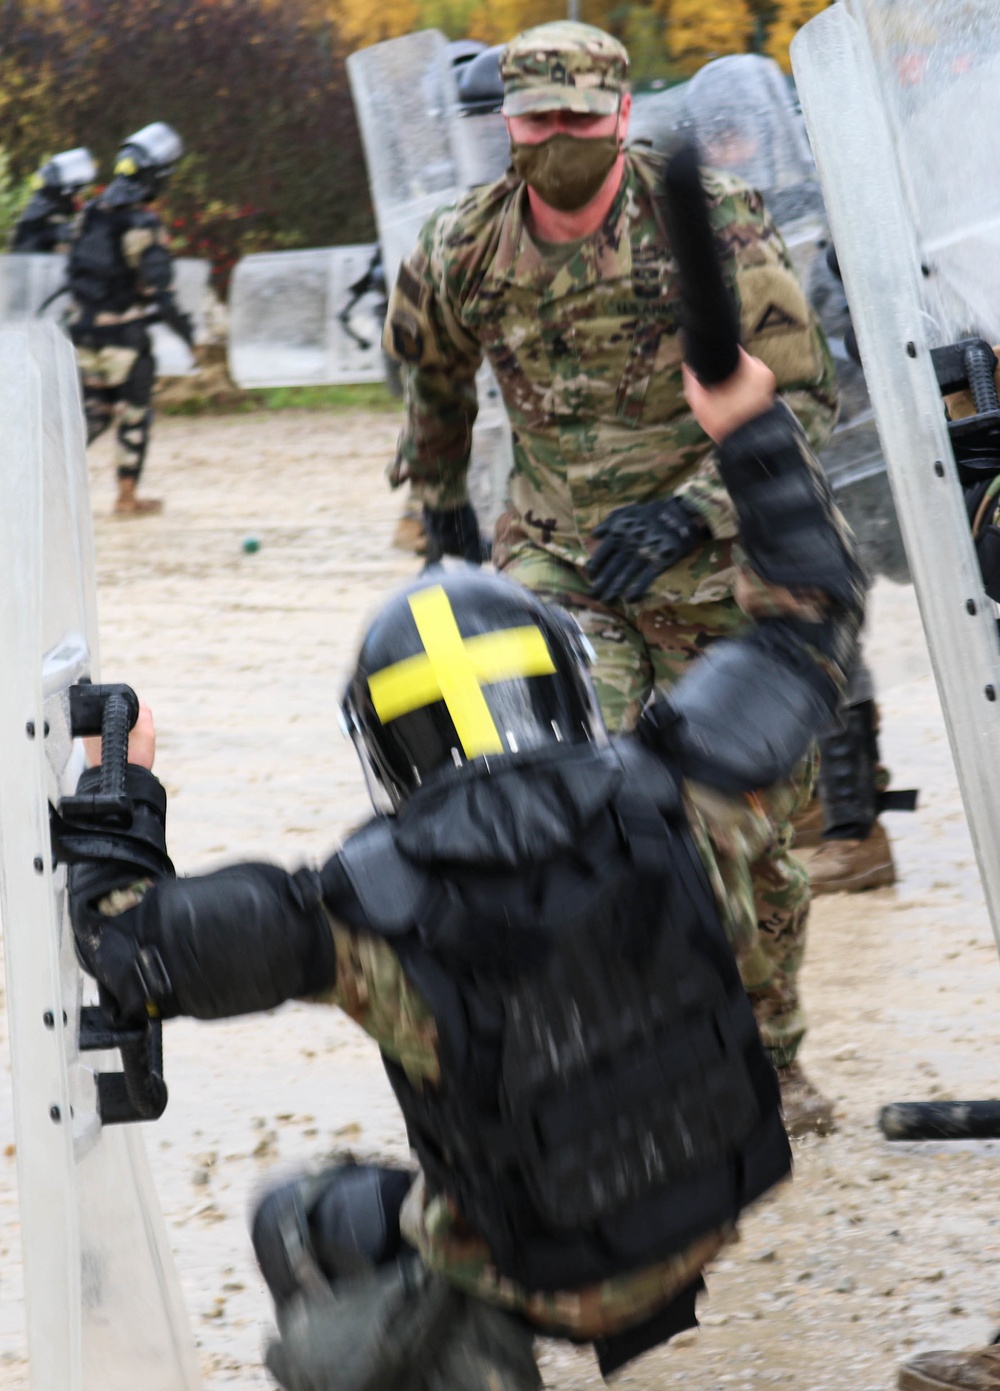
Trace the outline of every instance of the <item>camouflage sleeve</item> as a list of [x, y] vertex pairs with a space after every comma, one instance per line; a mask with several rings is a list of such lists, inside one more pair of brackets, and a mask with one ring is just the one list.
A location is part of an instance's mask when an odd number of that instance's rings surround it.
[[138, 214], [122, 236], [122, 252], [127, 265], [138, 273], [140, 292], [148, 297], [152, 297], [170, 288], [173, 274], [173, 264], [166, 231], [159, 219], [155, 215], [143, 212]]
[[[720, 247], [728, 258], [727, 274], [739, 308], [742, 341], [746, 351], [764, 361], [775, 374], [779, 393], [797, 417], [813, 450], [819, 450], [829, 438], [836, 419], [838, 403], [835, 366], [822, 330], [793, 269], [789, 253], [759, 194], [734, 176], [713, 174], [706, 176], [712, 221]], [[703, 515], [714, 536], [723, 539], [736, 535], [736, 516], [711, 452], [693, 476], [677, 491]]]
[[384, 940], [372, 934], [351, 930], [331, 918], [337, 966], [335, 984], [327, 991], [314, 999], [339, 1007], [375, 1040], [382, 1052], [402, 1066], [410, 1080], [418, 1085], [425, 1081], [437, 1082], [440, 1076], [436, 1025], [429, 1009], [405, 976], [398, 956]]
[[433, 508], [454, 507], [468, 500], [466, 481], [471, 448], [472, 430], [478, 411], [475, 377], [482, 360], [482, 350], [460, 323], [455, 302], [458, 259], [448, 241], [453, 209], [438, 212], [423, 228], [415, 252], [402, 263], [389, 302], [383, 339], [384, 350], [403, 364], [406, 390], [407, 418], [388, 477], [394, 487], [409, 479], [418, 485], [423, 502]]

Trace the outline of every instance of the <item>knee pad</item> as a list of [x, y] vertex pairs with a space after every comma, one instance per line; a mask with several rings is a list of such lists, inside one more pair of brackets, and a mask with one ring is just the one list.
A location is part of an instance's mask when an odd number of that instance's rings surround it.
[[396, 1259], [403, 1244], [400, 1232], [400, 1208], [414, 1177], [411, 1171], [350, 1164], [329, 1169], [317, 1175], [302, 1177], [273, 1189], [262, 1199], [252, 1219], [251, 1238], [261, 1271], [278, 1306], [298, 1292], [315, 1292], [340, 1278], [364, 1274]]
[[147, 453], [153, 415], [152, 410], [147, 409], [137, 418], [126, 415], [118, 425], [117, 436], [122, 462], [120, 471], [124, 476], [139, 477]]

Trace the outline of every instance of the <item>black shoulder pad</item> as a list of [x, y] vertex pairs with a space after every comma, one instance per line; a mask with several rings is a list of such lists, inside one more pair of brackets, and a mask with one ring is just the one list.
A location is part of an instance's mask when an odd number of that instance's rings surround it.
[[431, 895], [433, 886], [428, 876], [403, 855], [396, 844], [393, 824], [390, 818], [376, 818], [348, 839], [334, 859], [354, 894], [360, 914], [351, 911], [351, 905], [339, 905], [333, 877], [323, 872], [324, 891], [330, 883], [332, 892], [327, 898], [327, 905], [333, 914], [358, 927], [367, 927], [380, 934], [396, 936], [409, 932], [418, 924], [421, 910]]

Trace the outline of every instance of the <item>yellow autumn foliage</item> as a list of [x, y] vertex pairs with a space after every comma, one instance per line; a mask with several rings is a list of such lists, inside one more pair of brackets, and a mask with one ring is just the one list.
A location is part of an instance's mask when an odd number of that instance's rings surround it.
[[754, 19], [748, 0], [658, 0], [655, 8], [663, 14], [666, 22], [666, 46], [680, 73], [691, 74], [707, 61], [723, 55], [747, 51], [753, 34]]
[[348, 51], [402, 35], [428, 26], [423, 18], [418, 0], [327, 0], [326, 15], [336, 26]]
[[768, 31], [766, 49], [767, 55], [778, 61], [786, 73], [791, 72], [789, 47], [798, 29], [826, 7], [830, 0], [780, 0]]

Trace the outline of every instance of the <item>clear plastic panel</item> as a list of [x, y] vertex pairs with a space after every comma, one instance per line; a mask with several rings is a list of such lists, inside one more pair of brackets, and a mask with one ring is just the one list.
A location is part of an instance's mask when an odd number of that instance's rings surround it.
[[[944, 277], [939, 264], [925, 262], [926, 226], [954, 247], [969, 245], [969, 233], [989, 234], [998, 189], [991, 171], [981, 184], [983, 215], [972, 227], [964, 199], [950, 200], [955, 164], [967, 167], [957, 148], [965, 143], [994, 149], [1000, 88], [984, 89], [980, 79], [997, 46], [994, 8], [984, 34], [975, 6], [962, 5], [834, 5], [808, 23], [792, 43], [792, 59], [867, 380], [995, 933], [1000, 941], [1000, 759], [1000, 664], [994, 607], [984, 597], [929, 350], [965, 328], [962, 316], [945, 316], [935, 282]], [[930, 139], [929, 112], [962, 109], [957, 90], [966, 80], [976, 100], [974, 133], [967, 123], [935, 134], [938, 161], [916, 160], [914, 116], [923, 115], [921, 128]], [[962, 49], [971, 36], [981, 35], [985, 46], [969, 64], [947, 62], [948, 80], [938, 78], [947, 17], [961, 16]], [[967, 312], [973, 324], [995, 288], [993, 265], [987, 259], [979, 266], [984, 300], [971, 288]], [[927, 85], [916, 95], [899, 79], [917, 53]], [[914, 169], [936, 182], [914, 194]]]
[[96, 677], [94, 567], [82, 417], [73, 350], [56, 327], [0, 330], [0, 585], [7, 599], [0, 613], [0, 639], [6, 658], [0, 673], [0, 764], [6, 772], [0, 791], [0, 919], [4, 933], [31, 1385], [41, 1391], [57, 1386], [72, 1391], [188, 1391], [198, 1385], [197, 1362], [142, 1144], [136, 1128], [102, 1128], [95, 1107], [94, 1068], [118, 1066], [116, 1059], [77, 1051], [79, 1010], [85, 984], [76, 965], [66, 910], [64, 868], [53, 871], [49, 852], [48, 806], [74, 787], [82, 760], [68, 733], [68, 686], [87, 675]]
[[[210, 261], [194, 258], [176, 258], [173, 263], [173, 292], [179, 308], [190, 316], [193, 323], [195, 343], [203, 342], [205, 334], [206, 305], [211, 267]], [[169, 377], [194, 375], [197, 370], [193, 354], [181, 338], [164, 324], [152, 326], [151, 336], [157, 376]]]
[[351, 286], [364, 277], [378, 248], [369, 244], [325, 249], [269, 253], [245, 257], [234, 270], [229, 299], [229, 360], [232, 377], [242, 387], [351, 383], [381, 381], [384, 371], [380, 345], [385, 306], [382, 292], [368, 292], [353, 306], [346, 323], [341, 319], [352, 299]]
[[455, 127], [464, 152], [462, 163], [470, 185], [490, 183], [500, 178], [510, 165], [510, 144], [504, 119], [499, 112], [462, 115], [458, 120]]
[[483, 362], [476, 379], [479, 413], [473, 431], [468, 484], [470, 497], [484, 534], [490, 534], [498, 517], [509, 504], [509, 480], [513, 465], [513, 449], [511, 428], [496, 379], [488, 361]]
[[[0, 324], [24, 322], [36, 319], [42, 306], [65, 282], [66, 256], [59, 254], [18, 254], [0, 255]], [[69, 304], [68, 296], [62, 295], [55, 299], [43, 312], [46, 319], [56, 320], [64, 314]]]
[[347, 67], [361, 133], [388, 286], [394, 283], [400, 261], [413, 250], [421, 226], [437, 208], [454, 202], [464, 188], [476, 181], [472, 169], [463, 167], [466, 155], [455, 134], [457, 91], [445, 37], [437, 31], [429, 30], [380, 43], [348, 56]]
[[897, 152], [904, 197], [924, 264], [933, 272], [924, 298], [943, 339], [953, 341], [972, 328], [996, 342], [1000, 336], [1000, 281], [985, 268], [995, 266], [1000, 252], [1000, 184], [996, 176], [1000, 134], [995, 117], [1000, 103], [1000, 26], [995, 5], [988, 0], [924, 0], [918, 4], [887, 0], [864, 0], [851, 6], [874, 70]]
[[688, 83], [684, 83], [661, 91], [653, 91], [634, 94], [628, 137], [630, 143], [648, 142], [657, 150], [665, 153], [680, 133], [686, 129], [688, 120], [685, 102], [685, 94]]
[[765, 194], [797, 186], [810, 178], [814, 171], [802, 120], [795, 107], [792, 92], [775, 61], [755, 54], [725, 56], [707, 64], [687, 82], [684, 95], [687, 120], [703, 149], [707, 164], [733, 172]]

